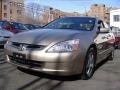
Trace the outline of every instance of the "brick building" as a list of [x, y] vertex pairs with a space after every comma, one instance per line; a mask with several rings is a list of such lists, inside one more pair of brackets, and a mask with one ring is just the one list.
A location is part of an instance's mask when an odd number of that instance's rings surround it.
[[70, 13], [61, 11], [61, 10], [50, 8], [50, 10], [48, 9], [49, 10], [45, 10], [44, 14], [43, 12], [43, 17], [44, 21], [43, 19], [44, 23], [47, 23], [61, 17], [72, 16], [80, 16], [80, 13], [76, 12], [72, 12]]
[[23, 20], [24, 14], [24, 0], [0, 0], [0, 8], [1, 6], [0, 11], [0, 20], [14, 21], [19, 22], [23, 22], [24, 18]]
[[103, 4], [93, 4], [87, 14], [89, 16], [93, 16], [98, 17], [108, 23], [109, 23], [109, 17], [111, 8], [107, 7]]

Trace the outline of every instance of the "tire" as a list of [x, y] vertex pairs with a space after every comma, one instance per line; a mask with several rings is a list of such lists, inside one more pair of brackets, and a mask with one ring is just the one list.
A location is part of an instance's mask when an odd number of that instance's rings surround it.
[[112, 61], [114, 58], [114, 50], [113, 50], [108, 57], [108, 60]]
[[90, 48], [87, 53], [86, 56], [83, 69], [82, 75], [81, 79], [86, 80], [90, 79], [93, 75], [95, 70], [95, 66], [96, 56], [96, 52], [94, 48]]

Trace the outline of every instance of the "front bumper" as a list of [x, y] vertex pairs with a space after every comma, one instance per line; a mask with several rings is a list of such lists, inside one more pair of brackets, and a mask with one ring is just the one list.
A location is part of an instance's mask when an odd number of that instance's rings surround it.
[[[30, 69], [36, 71], [42, 72], [53, 75], [58, 75], [62, 76], [71, 75], [80, 74], [82, 71], [84, 61], [83, 56], [80, 56], [80, 53], [76, 52], [60, 53], [47, 53], [43, 50], [37, 51], [38, 50], [34, 51], [35, 50], [31, 51], [28, 50], [24, 51], [20, 51], [17, 49], [11, 46], [5, 45], [5, 52], [7, 55], [6, 54], [7, 60], [7, 61], [15, 65], [23, 68]], [[25, 56], [25, 58], [24, 59], [16, 58], [13, 57], [13, 52], [16, 53], [24, 54]]]

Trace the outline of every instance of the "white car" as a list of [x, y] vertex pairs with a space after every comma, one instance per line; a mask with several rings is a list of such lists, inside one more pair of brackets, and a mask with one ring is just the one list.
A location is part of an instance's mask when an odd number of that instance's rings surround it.
[[3, 46], [7, 41], [10, 37], [14, 35], [12, 32], [6, 30], [0, 29], [0, 47], [2, 45]]

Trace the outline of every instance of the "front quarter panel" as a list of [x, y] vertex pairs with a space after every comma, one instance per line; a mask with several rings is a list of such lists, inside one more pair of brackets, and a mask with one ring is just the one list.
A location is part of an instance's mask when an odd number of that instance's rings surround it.
[[[79, 48], [78, 52], [79, 51], [78, 53], [74, 54], [76, 58], [75, 60], [77, 61], [73, 63], [75, 63], [74, 66], [77, 71], [78, 72], [82, 71], [84, 65], [84, 61], [86, 56], [86, 54], [89, 48], [93, 43], [94, 45], [94, 38], [95, 36], [94, 31], [87, 31], [89, 32], [85, 32], [85, 34], [80, 35], [82, 34], [78, 34], [74, 35], [73, 39], [79, 39], [80, 41]], [[78, 64], [79, 62], [79, 66]]]

